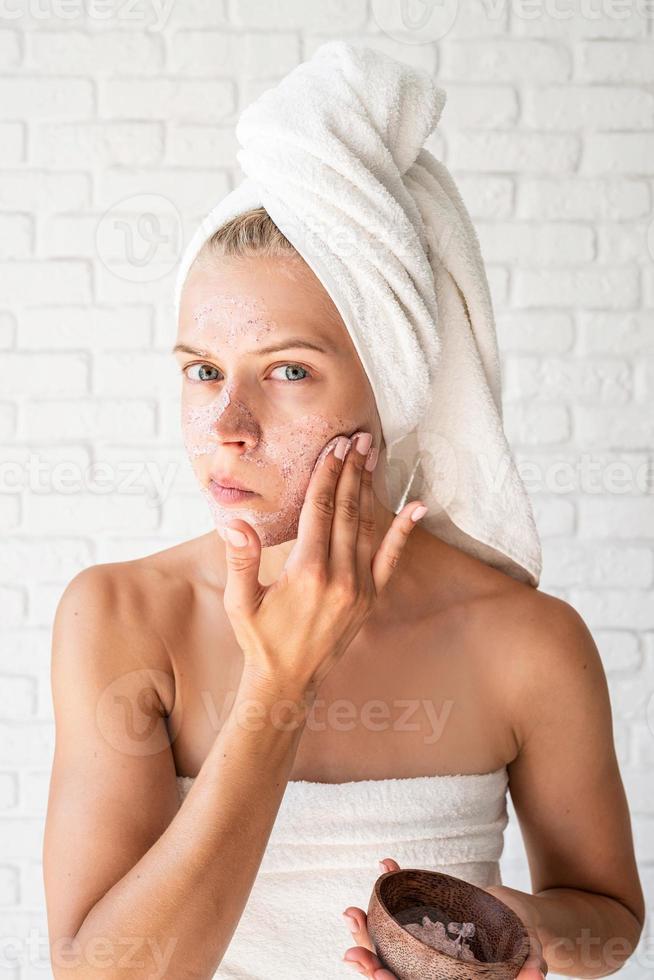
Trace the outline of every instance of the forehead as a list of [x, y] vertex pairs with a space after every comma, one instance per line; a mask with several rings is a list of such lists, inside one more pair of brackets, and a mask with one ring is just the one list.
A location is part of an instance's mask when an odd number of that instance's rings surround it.
[[353, 346], [346, 327], [333, 301], [314, 273], [301, 258], [235, 257], [217, 257], [196, 264], [189, 273], [181, 295], [179, 330], [192, 329], [203, 321], [219, 328], [221, 322], [252, 323], [253, 329], [264, 325], [273, 330], [301, 331], [308, 334], [321, 333], [340, 346]]

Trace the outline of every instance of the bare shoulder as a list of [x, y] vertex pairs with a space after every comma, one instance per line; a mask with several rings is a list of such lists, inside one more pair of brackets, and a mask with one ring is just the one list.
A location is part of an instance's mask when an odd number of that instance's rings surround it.
[[[78, 572], [69, 582], [59, 600], [54, 621], [54, 636], [64, 638], [74, 630], [77, 635], [86, 633], [90, 639], [110, 630], [121, 641], [114, 646], [117, 669], [129, 669], [130, 665], [152, 668], [161, 680], [157, 687], [165, 713], [170, 710], [174, 701], [171, 660], [166, 642], [168, 620], [173, 616], [183, 615], [184, 603], [189, 601], [192, 585], [184, 566], [184, 544], [137, 559], [92, 565]], [[55, 648], [64, 652], [69, 644], [59, 643]]]
[[86, 601], [105, 608], [111, 607], [112, 611], [155, 628], [159, 610], [167, 607], [170, 600], [192, 590], [192, 581], [189, 573], [191, 541], [180, 544], [143, 557], [121, 561], [101, 563], [84, 568], [69, 582], [63, 595], [69, 599], [74, 596], [81, 597]]
[[472, 613], [483, 642], [484, 657], [489, 668], [488, 675], [513, 729], [517, 750], [521, 749], [539, 727], [564, 723], [570, 710], [600, 713], [608, 719], [610, 736], [610, 704], [607, 682], [601, 656], [588, 626], [578, 611], [566, 601], [522, 583], [511, 581], [506, 588], [484, 598]]

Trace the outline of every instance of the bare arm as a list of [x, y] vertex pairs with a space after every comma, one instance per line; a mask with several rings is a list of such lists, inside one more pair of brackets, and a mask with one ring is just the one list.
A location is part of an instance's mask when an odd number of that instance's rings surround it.
[[[347, 458], [326, 452], [313, 471], [300, 516], [297, 541], [278, 581], [264, 588], [259, 581], [261, 539], [244, 520], [232, 520], [245, 536], [247, 548], [226, 544], [227, 576], [223, 602], [246, 663], [231, 713], [179, 812], [176, 774], [165, 724], [166, 688], [173, 680], [153, 634], [157, 617], [142, 610], [152, 586], [133, 597], [131, 589], [117, 589], [109, 566], [90, 568], [73, 579], [60, 602], [54, 624], [52, 671], [56, 742], [46, 828], [44, 862], [49, 933], [56, 980], [73, 975], [84, 980], [162, 976], [162, 968], [177, 980], [209, 980], [220, 963], [241, 917], [266, 848], [316, 690], [357, 633], [397, 565], [415, 522], [410, 517], [415, 501], [396, 515], [377, 547], [371, 469], [364, 469], [368, 446], [352, 451]], [[59, 938], [75, 937], [72, 971], [66, 971]], [[249, 722], [238, 714], [248, 698], [256, 699]], [[348, 442], [334, 437], [327, 446]], [[124, 962], [126, 944], [132, 960]]]
[[635, 950], [644, 924], [644, 901], [634, 854], [630, 816], [614, 747], [610, 698], [600, 654], [583, 619], [571, 606], [559, 599], [541, 595], [534, 598], [531, 621], [513, 622], [514, 640], [506, 639], [518, 654], [505, 676], [507, 691], [512, 699], [511, 716], [517, 719], [517, 739], [522, 749], [509, 768], [510, 789], [526, 847], [534, 895], [528, 897], [550, 971], [579, 978], [603, 977], [618, 970]]
[[292, 767], [308, 710], [304, 690], [276, 689], [269, 678], [244, 672], [230, 715], [216, 739], [182, 807], [178, 810], [176, 774], [157, 686], [165, 675], [130, 609], [117, 608], [110, 573], [100, 565], [79, 574], [69, 586], [57, 609], [53, 638], [52, 681], [56, 727], [56, 743], [44, 844], [44, 867], [53, 971], [56, 978], [139, 978], [169, 975], [180, 979], [212, 977], [226, 951], [251, 891]]

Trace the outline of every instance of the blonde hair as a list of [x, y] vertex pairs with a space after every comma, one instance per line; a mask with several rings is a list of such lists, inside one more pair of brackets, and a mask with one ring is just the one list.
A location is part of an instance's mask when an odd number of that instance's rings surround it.
[[273, 221], [264, 207], [257, 207], [234, 217], [226, 222], [213, 233], [202, 246], [193, 264], [199, 260], [203, 261], [216, 256], [247, 257], [256, 255], [277, 258], [301, 258], [298, 252]]
[[[285, 265], [284, 272], [291, 280], [295, 280], [299, 268], [306, 265], [305, 260], [281, 231], [263, 207], [258, 207], [237, 215], [220, 226], [203, 244], [189, 270], [189, 274], [197, 263], [203, 265], [212, 261], [218, 256], [229, 257], [247, 257], [258, 256], [298, 260]], [[336, 307], [325, 289], [326, 309], [330, 316], [341, 319]], [[385, 449], [385, 441], [382, 433], [380, 450]]]

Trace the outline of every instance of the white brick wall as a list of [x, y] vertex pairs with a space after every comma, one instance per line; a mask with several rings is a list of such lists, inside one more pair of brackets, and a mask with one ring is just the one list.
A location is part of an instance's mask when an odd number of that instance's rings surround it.
[[[448, 30], [433, 19], [417, 27], [426, 5], [416, 4], [410, 34], [398, 35], [398, 4], [373, 0], [115, 0], [111, 3], [10, 0], [0, 6], [0, 529], [0, 620], [3, 630], [0, 707], [0, 977], [24, 980], [48, 976], [40, 856], [53, 736], [49, 681], [49, 643], [53, 610], [65, 585], [77, 571], [93, 563], [135, 557], [203, 532], [211, 526], [185, 458], [178, 431], [177, 379], [169, 350], [175, 334], [171, 305], [174, 260], [199, 219], [239, 178], [233, 125], [241, 108], [330, 37], [364, 41], [434, 73], [449, 94], [439, 131], [428, 144], [451, 168], [477, 227], [491, 282], [502, 350], [506, 428], [530, 489], [544, 546], [543, 589], [571, 601], [592, 629], [610, 680], [616, 742], [630, 803], [637, 853], [649, 902], [654, 893], [654, 210], [654, 5], [643, 0], [464, 0]], [[513, 808], [502, 867], [505, 883], [528, 890], [529, 878]], [[158, 214], [158, 243], [142, 266], [129, 261], [113, 219], [127, 221], [133, 255], [144, 256], [149, 242], [138, 238], [136, 222], [144, 211]], [[650, 933], [622, 975], [640, 980], [654, 971]]]

